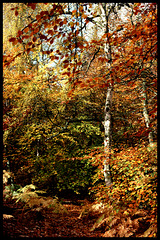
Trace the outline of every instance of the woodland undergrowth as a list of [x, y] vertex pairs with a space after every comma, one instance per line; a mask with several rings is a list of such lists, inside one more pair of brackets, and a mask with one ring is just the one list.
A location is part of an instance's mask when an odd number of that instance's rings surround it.
[[[141, 145], [140, 147], [136, 146], [133, 148], [123, 149], [119, 152], [115, 151], [114, 156], [111, 162], [111, 170], [114, 171], [113, 184], [110, 188], [105, 187], [103, 182], [101, 180], [103, 177], [99, 159], [99, 165], [97, 161], [100, 156], [100, 149], [93, 149], [92, 154], [87, 156], [90, 162], [91, 160], [93, 165], [97, 165], [97, 172], [94, 177], [94, 184], [90, 189], [90, 194], [94, 196], [94, 201], [83, 203], [78, 218], [81, 219], [89, 219], [95, 217], [94, 225], [88, 230], [91, 232], [99, 230], [102, 232], [102, 237], [156, 237], [157, 231], [157, 194], [156, 190], [157, 184], [157, 171], [156, 152], [157, 154], [156, 146], [152, 147]], [[12, 197], [17, 202], [23, 202], [25, 211], [32, 211], [41, 214], [47, 209], [51, 209], [55, 213], [62, 215], [68, 215], [68, 210], [64, 205], [62, 200], [56, 197], [44, 197], [45, 191], [39, 190], [32, 184], [23, 187], [17, 186], [18, 190], [13, 189], [9, 186], [4, 187], [4, 198]], [[4, 183], [11, 175], [4, 171], [3, 175]]]

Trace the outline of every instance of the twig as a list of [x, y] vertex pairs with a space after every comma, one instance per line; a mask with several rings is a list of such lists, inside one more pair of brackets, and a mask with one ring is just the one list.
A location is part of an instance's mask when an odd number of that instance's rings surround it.
[[96, 54], [100, 51], [100, 46], [98, 49], [94, 54], [87, 68], [86, 73], [87, 73], [91, 64], [95, 58]]

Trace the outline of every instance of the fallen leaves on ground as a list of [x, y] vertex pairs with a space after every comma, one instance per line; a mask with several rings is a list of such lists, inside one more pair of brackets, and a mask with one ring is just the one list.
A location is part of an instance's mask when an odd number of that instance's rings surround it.
[[96, 218], [86, 219], [82, 218], [78, 218], [83, 207], [78, 205], [74, 205], [71, 203], [67, 204], [63, 204], [63, 207], [68, 210], [56, 213], [52, 207], [41, 209], [39, 212], [36, 207], [32, 209], [25, 210], [21, 202], [16, 203], [12, 201], [13, 202], [6, 204], [11, 207], [16, 206], [17, 208], [13, 214], [14, 218], [10, 219], [4, 219], [3, 224], [3, 236], [6, 237], [84, 237], [82, 236], [89, 237], [98, 237], [102, 235], [100, 230], [90, 233], [89, 230], [92, 226]]
[[[156, 224], [150, 224], [148, 220], [148, 212], [143, 210], [136, 210], [130, 215], [126, 215], [124, 210], [120, 212], [116, 215], [113, 215], [113, 207], [105, 207], [85, 200], [84, 203], [82, 200], [82, 205], [77, 202], [77, 206], [74, 202], [74, 204], [69, 200], [67, 204], [63, 202], [63, 210], [66, 209], [66, 211], [55, 211], [54, 206], [49, 206], [48, 208], [47, 202], [53, 202], [51, 198], [47, 198], [46, 201], [46, 207], [43, 208], [39, 206], [34, 207], [25, 209], [24, 204], [21, 202], [16, 203], [13, 199], [4, 201], [4, 205], [15, 209], [12, 215], [14, 217], [7, 217], [6, 213], [3, 222], [3, 236], [6, 237], [141, 237], [146, 236], [144, 237], [156, 236], [157, 228]], [[44, 202], [41, 200], [45, 206]]]

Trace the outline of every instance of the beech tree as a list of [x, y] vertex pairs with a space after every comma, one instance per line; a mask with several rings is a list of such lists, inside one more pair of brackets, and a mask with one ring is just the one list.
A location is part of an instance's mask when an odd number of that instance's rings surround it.
[[[23, 45], [23, 49], [17, 49], [13, 55], [4, 54], [4, 69], [8, 69], [10, 65], [26, 53], [32, 60], [34, 57], [34, 51], [40, 48], [43, 56], [47, 63], [51, 62], [53, 66], [59, 66], [59, 72], [63, 69], [60, 80], [55, 73], [50, 83], [50, 87], [55, 83], [62, 86], [65, 83], [62, 81], [67, 81], [68, 87], [66, 106], [77, 90], [95, 86], [106, 87], [106, 97], [104, 105], [104, 159], [104, 176], [106, 185], [111, 187], [112, 183], [109, 164], [111, 156], [111, 148], [112, 130], [111, 132], [112, 118], [113, 92], [116, 86], [124, 87], [128, 90], [127, 86], [132, 86], [134, 94], [142, 88], [143, 92], [142, 98], [143, 104], [143, 113], [149, 138], [149, 142], [153, 141], [152, 133], [147, 104], [147, 93], [144, 72], [150, 70], [150, 77], [148, 81], [152, 86], [156, 84], [157, 79], [155, 74], [157, 41], [156, 37], [157, 27], [157, 13], [156, 4], [152, 3], [146, 4], [137, 3], [133, 4], [113, 3], [100, 3], [96, 4], [88, 3], [57, 3], [51, 4], [43, 3], [39, 4], [35, 3], [27, 3], [23, 5], [26, 9], [28, 22], [8, 40], [15, 46], [19, 44]], [[103, 63], [99, 70], [102, 74], [100, 78], [85, 78], [96, 58]], [[87, 41], [87, 33], [89, 24], [95, 24], [99, 30], [100, 38], [97, 40]], [[89, 49], [93, 53], [87, 63], [85, 58]], [[65, 120], [63, 130], [68, 126], [69, 122], [75, 121], [75, 119]], [[124, 9], [127, 13], [125, 22], [120, 15]], [[15, 15], [18, 16], [21, 9], [15, 7], [10, 10], [15, 11]], [[156, 113], [155, 101], [152, 115]], [[42, 89], [47, 87], [42, 81]], [[39, 57], [39, 64], [42, 61]], [[54, 48], [57, 44], [58, 49]], [[154, 125], [155, 116], [153, 118]], [[34, 60], [32, 64], [34, 67]]]

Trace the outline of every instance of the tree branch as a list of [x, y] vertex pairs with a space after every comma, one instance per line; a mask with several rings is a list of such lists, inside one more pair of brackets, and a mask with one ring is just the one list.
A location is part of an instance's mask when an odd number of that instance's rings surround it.
[[100, 46], [98, 49], [94, 54], [91, 60], [90, 61], [90, 62], [87, 68], [86, 73], [87, 73], [91, 64], [95, 58], [96, 54], [100, 51]]
[[45, 141], [46, 141], [55, 137], [62, 133], [64, 133], [66, 131], [69, 124], [75, 122], [90, 121], [92, 121], [101, 122], [97, 119], [71, 119], [73, 120], [68, 120], [65, 125], [64, 127], [61, 127], [61, 131], [60, 131], [57, 133], [45, 139]]

